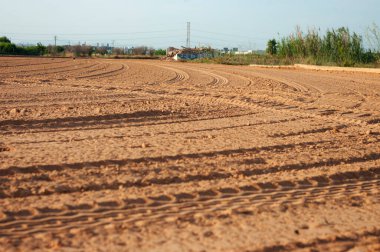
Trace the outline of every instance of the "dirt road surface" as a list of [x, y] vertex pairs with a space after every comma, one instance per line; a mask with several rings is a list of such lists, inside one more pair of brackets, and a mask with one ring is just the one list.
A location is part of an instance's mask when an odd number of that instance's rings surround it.
[[25, 58], [2, 58], [0, 62], [0, 251], [9, 251], [243, 251], [380, 251], [380, 74], [284, 69], [262, 69], [252, 67], [128, 60]]

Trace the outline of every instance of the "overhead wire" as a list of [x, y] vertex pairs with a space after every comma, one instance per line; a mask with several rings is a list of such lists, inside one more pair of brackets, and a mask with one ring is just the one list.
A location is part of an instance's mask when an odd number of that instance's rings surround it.
[[[185, 43], [185, 35], [183, 29], [167, 29], [165, 30], [145, 31], [110, 33], [62, 33], [52, 34], [44, 33], [46, 34], [34, 33], [3, 33], [6, 35], [15, 35], [11, 37], [19, 41], [36, 42], [46, 42], [50, 43], [54, 40], [47, 38], [35, 39], [28, 36], [58, 36], [58, 42], [71, 44], [71, 41], [80, 41], [92, 43], [104, 43], [105, 41], [112, 42], [116, 41], [123, 42], [130, 42], [127, 44], [134, 44], [141, 43], [146, 44], [144, 40], [149, 41], [154, 40], [158, 41], [167, 40], [167, 44]], [[243, 46], [248, 48], [253, 41], [266, 40], [266, 38], [255, 37], [211, 31], [207, 31], [198, 29], [192, 29], [192, 36], [193, 44], [203, 44], [223, 46], [240, 45], [244, 44], [248, 46]], [[156, 36], [135, 36], [134, 35], [145, 34], [158, 35]], [[180, 42], [174, 42], [179, 38], [184, 38], [184, 40]], [[205, 36], [201, 34], [217, 35], [215, 36]], [[104, 39], [103, 36], [113, 36]], [[225, 38], [227, 37], [233, 37], [233, 39]], [[179, 35], [178, 32], [184, 33]], [[114, 37], [116, 35], [120, 37]], [[164, 42], [160, 42], [161, 45]]]

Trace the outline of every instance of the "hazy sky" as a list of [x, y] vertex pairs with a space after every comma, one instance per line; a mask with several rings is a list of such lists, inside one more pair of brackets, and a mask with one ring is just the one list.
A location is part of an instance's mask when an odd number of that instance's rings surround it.
[[11, 38], [15, 43], [54, 43], [54, 35], [57, 35], [58, 44], [75, 44], [79, 42], [88, 44], [107, 43], [119, 46], [129, 46], [144, 45], [156, 47], [179, 46], [186, 44], [186, 21], [191, 22], [191, 46], [208, 45], [218, 48], [227, 47], [238, 47], [243, 50], [252, 49], [263, 49], [268, 39], [286, 35], [293, 31], [296, 25], [300, 25], [304, 30], [310, 27], [320, 28], [322, 32], [329, 28], [335, 28], [345, 26], [363, 35], [366, 28], [374, 22], [380, 25], [380, 0], [232, 0], [83, 0], [0, 0], [0, 36], [5, 35]]

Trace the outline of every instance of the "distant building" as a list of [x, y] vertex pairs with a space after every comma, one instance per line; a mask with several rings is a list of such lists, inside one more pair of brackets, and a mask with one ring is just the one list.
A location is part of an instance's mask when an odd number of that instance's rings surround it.
[[169, 47], [166, 52], [167, 52], [167, 57], [171, 58], [177, 61], [182, 60], [191, 60], [205, 58], [213, 58], [215, 55], [215, 50], [214, 50], [210, 48], [186, 48], [178, 49], [173, 47]]
[[242, 55], [253, 54], [253, 51], [251, 50], [247, 50], [249, 51], [237, 51], [233, 53], [236, 55]]

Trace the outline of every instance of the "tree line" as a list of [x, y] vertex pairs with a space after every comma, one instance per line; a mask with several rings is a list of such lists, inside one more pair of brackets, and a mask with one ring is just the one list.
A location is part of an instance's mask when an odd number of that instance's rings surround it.
[[37, 45], [29, 46], [18, 46], [13, 43], [6, 37], [0, 37], [0, 54], [17, 55], [42, 55], [46, 52], [46, 47], [39, 43]]
[[6, 37], [0, 37], [0, 55], [29, 55], [40, 56], [44, 55], [57, 56], [64, 56], [70, 55], [78, 57], [84, 57], [96, 55], [99, 56], [114, 55], [118, 56], [121, 55], [140, 55], [153, 56], [166, 55], [166, 50], [160, 49], [155, 49], [151, 47], [143, 46], [134, 47], [127, 50], [125, 48], [104, 46], [96, 47], [90, 45], [80, 44], [76, 45], [54, 46], [53, 45], [45, 46], [40, 43], [36, 45], [21, 46], [13, 43]]

